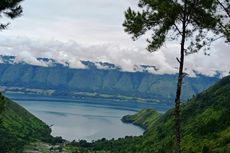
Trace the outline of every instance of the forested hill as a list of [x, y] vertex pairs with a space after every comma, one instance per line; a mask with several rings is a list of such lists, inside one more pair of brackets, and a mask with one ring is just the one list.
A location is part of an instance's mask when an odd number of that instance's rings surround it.
[[[182, 106], [182, 153], [230, 153], [230, 76], [224, 78], [216, 84], [207, 90], [197, 95]], [[116, 153], [172, 153], [174, 149], [174, 119], [173, 110], [170, 110], [166, 113], [160, 116], [154, 111], [148, 110], [144, 110], [133, 116], [126, 116], [123, 121], [133, 122], [147, 128], [147, 130], [143, 136], [139, 137], [128, 137], [124, 139], [114, 140], [106, 141], [108, 140], [101, 140], [82, 146], [86, 150]], [[80, 143], [73, 143], [76, 147]]]
[[51, 130], [48, 125], [47, 125], [43, 122], [34, 116], [26, 110], [17, 104], [6, 98], [2, 96], [0, 96], [0, 153], [19, 153], [23, 152], [23, 146], [30, 143], [34, 141], [41, 140], [39, 141], [49, 142], [53, 139], [51, 135], [50, 136]]
[[[230, 80], [230, 76], [222, 79], [216, 84], [210, 88], [194, 97], [182, 106], [182, 153], [229, 153], [230, 149]], [[173, 110], [170, 110], [164, 114], [159, 114], [153, 110], [147, 109], [149, 110], [144, 110], [132, 116], [127, 116], [122, 119], [124, 121], [145, 127], [146, 131], [143, 136], [121, 138], [117, 140], [107, 140], [103, 139], [95, 141], [92, 143], [87, 143], [86, 141], [82, 140], [78, 142], [74, 141], [65, 145], [62, 142], [58, 145], [71, 150], [71, 152], [82, 152], [89, 153], [93, 152], [104, 153], [172, 153], [174, 148], [174, 119]], [[8, 153], [21, 152], [24, 144], [27, 144], [37, 140], [45, 142], [51, 142], [53, 141], [51, 136], [49, 127], [15, 103], [1, 96], [0, 104], [0, 110], [4, 109], [3, 114], [1, 114], [0, 135], [0, 146], [1, 152], [4, 148], [4, 153]]]
[[[43, 93], [51, 95], [76, 96], [103, 96], [101, 97], [123, 96], [147, 98], [155, 99], [157, 101], [173, 101], [175, 94], [177, 75], [161, 75], [148, 73], [147, 70], [150, 66], [142, 66], [142, 72], [122, 72], [119, 67], [109, 63], [96, 63], [85, 61], [81, 62], [88, 68], [84, 69], [74, 69], [69, 67], [68, 64], [64, 65], [56, 62], [50, 59], [38, 59], [49, 64], [46, 67], [31, 65], [24, 62], [18, 63], [13, 63], [14, 57], [9, 57], [1, 56], [2, 60], [0, 67], [0, 85], [4, 90], [7, 89], [20, 92], [34, 92]], [[219, 80], [219, 76], [211, 77], [201, 75], [197, 75], [197, 77], [187, 77], [184, 82], [184, 87], [183, 100], [204, 90]], [[98, 68], [98, 64], [102, 67], [104, 69]], [[156, 72], [158, 69], [154, 67]]]

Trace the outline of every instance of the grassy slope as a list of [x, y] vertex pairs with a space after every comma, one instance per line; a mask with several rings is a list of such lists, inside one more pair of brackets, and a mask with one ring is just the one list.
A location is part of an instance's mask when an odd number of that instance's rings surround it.
[[[224, 78], [215, 85], [207, 90], [188, 101], [189, 102], [182, 106], [182, 125], [183, 129], [182, 142], [182, 147], [183, 153], [230, 153], [230, 76]], [[110, 141], [100, 140], [88, 145], [88, 150], [104, 150], [109, 152], [130, 153], [169, 153], [173, 152], [174, 146], [174, 123], [173, 110], [169, 110], [169, 111], [160, 117], [156, 120], [152, 118], [152, 115], [146, 115], [145, 111], [133, 116], [129, 116], [127, 120], [130, 122], [141, 124], [142, 126], [151, 125], [147, 126], [147, 130], [143, 136], [139, 137], [128, 137], [124, 139], [114, 140]], [[144, 121], [140, 114], [142, 114], [146, 117]], [[153, 123], [154, 124], [149, 123], [152, 119]]]
[[[214, 86], [190, 100], [188, 103], [182, 106], [183, 135], [183, 139], [182, 143], [183, 153], [229, 153], [230, 149], [230, 77], [226, 77], [220, 81]], [[173, 110], [169, 110], [168, 112], [161, 116], [155, 112], [150, 110], [145, 110], [136, 115], [125, 117], [131, 122], [141, 125], [147, 129], [144, 135], [139, 137], [127, 137], [123, 139], [113, 140], [108, 141], [104, 139], [91, 143], [84, 142], [84, 141], [68, 144], [68, 146], [73, 147], [80, 148], [82, 152], [93, 152], [128, 153], [169, 153], [173, 152], [174, 144], [174, 131]], [[46, 125], [36, 118], [32, 116], [25, 110], [16, 104], [6, 99], [7, 104], [3, 116], [3, 123], [0, 129], [1, 138], [9, 137], [6, 139], [1, 139], [5, 144], [5, 146], [11, 145], [8, 149], [17, 148], [19, 144], [24, 145], [24, 140], [28, 138], [33, 139], [43, 139], [49, 136], [49, 129]], [[13, 153], [14, 151], [11, 150], [7, 152]]]
[[50, 134], [51, 132], [50, 128], [44, 123], [26, 110], [17, 104], [8, 99], [1, 96], [0, 105], [0, 107], [4, 109], [0, 116], [1, 121], [0, 126], [0, 153], [4, 153], [9, 152], [9, 153], [20, 152], [24, 145], [32, 141], [37, 140], [41, 140], [46, 141], [51, 138]]
[[[230, 77], [226, 77], [220, 81], [214, 86], [193, 98], [188, 103], [183, 106], [182, 113], [182, 117], [183, 137], [182, 144], [183, 152], [186, 153], [209, 152], [221, 152], [225, 153], [230, 152]], [[151, 142], [151, 146], [150, 150], [157, 152], [162, 152], [161, 149], [165, 152], [172, 152], [173, 146], [173, 135], [174, 124], [172, 110], [166, 114], [160, 118], [160, 119], [155, 125], [145, 136], [145, 140], [149, 140]], [[154, 136], [159, 142], [153, 140]]]
[[137, 125], [145, 129], [148, 129], [153, 126], [156, 121], [160, 118], [160, 114], [157, 112], [151, 109], [145, 109], [141, 111], [137, 113], [138, 114], [124, 116], [122, 119], [123, 122], [128, 123], [134, 123], [132, 124]]

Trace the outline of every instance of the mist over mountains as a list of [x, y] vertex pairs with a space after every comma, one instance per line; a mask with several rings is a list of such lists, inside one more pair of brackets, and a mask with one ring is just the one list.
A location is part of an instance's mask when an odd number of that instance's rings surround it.
[[[136, 97], [148, 99], [155, 99], [158, 103], [159, 101], [166, 102], [172, 102], [175, 96], [177, 74], [157, 74], [151, 73], [154, 71], [157, 73], [158, 69], [156, 66], [140, 65], [135, 68], [135, 72], [123, 72], [120, 67], [110, 63], [101, 62], [81, 61], [85, 68], [79, 69], [69, 67], [68, 62], [59, 63], [53, 59], [43, 58], [36, 59], [45, 65], [32, 65], [22, 61], [16, 61], [16, 58], [12, 56], [1, 56], [0, 59], [0, 87], [6, 92], [31, 92], [31, 91], [50, 95], [75, 96], [96, 96], [110, 97], [111, 95], [117, 97], [119, 96]], [[216, 82], [220, 78], [217, 75], [212, 77], [196, 74], [196, 77], [185, 77], [183, 99], [185, 100], [207, 88]], [[45, 91], [47, 92], [40, 92]]]

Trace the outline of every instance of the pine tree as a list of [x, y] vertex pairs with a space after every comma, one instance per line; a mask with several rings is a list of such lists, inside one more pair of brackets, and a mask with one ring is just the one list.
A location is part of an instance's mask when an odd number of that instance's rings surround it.
[[[0, 3], [0, 19], [6, 18], [13, 19], [21, 15], [22, 15], [22, 8], [20, 4], [23, 0], [1, 0]], [[6, 29], [9, 25], [10, 23], [8, 22], [6, 23], [0, 23], [0, 30], [2, 30]]]
[[213, 13], [215, 13], [210, 10], [215, 10], [213, 3], [213, 0], [180, 0], [182, 1], [174, 0], [139, 0], [138, 6], [140, 11], [129, 9], [125, 12], [125, 20], [123, 24], [127, 33], [132, 34], [134, 40], [145, 34], [150, 31], [152, 35], [151, 39], [147, 39], [148, 45], [147, 50], [151, 52], [155, 51], [160, 48], [163, 44], [169, 40], [180, 41], [180, 58], [177, 58], [179, 65], [178, 77], [175, 104], [175, 153], [181, 153], [181, 117], [180, 112], [181, 98], [183, 79], [187, 75], [184, 71], [184, 62], [185, 56], [197, 52], [204, 47], [211, 38], [207, 36], [212, 28], [213, 29], [217, 24], [217, 20]]
[[230, 1], [228, 0], [216, 0], [214, 3], [214, 5], [216, 9], [213, 10], [214, 14], [215, 14], [218, 21], [218, 23], [216, 27], [215, 31], [218, 35], [218, 33], [224, 37], [226, 38], [226, 42], [230, 43]]
[[[13, 19], [21, 15], [23, 11], [22, 12], [22, 8], [21, 5], [19, 5], [22, 0], [1, 0], [0, 3], [0, 20], [4, 18], [8, 18]], [[0, 115], [3, 110], [4, 108], [4, 97], [1, 93], [0, 91]], [[6, 29], [9, 25], [11, 23], [0, 23], [0, 31]]]

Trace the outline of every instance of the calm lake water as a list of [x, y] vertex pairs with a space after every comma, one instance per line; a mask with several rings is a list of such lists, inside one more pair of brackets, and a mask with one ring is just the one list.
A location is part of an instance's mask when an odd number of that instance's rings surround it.
[[144, 108], [154, 108], [159, 111], [165, 111], [168, 107], [168, 106], [156, 104], [138, 103], [137, 102], [111, 101], [99, 99], [70, 99], [49, 97], [45, 97], [10, 94], [6, 95], [12, 99], [49, 125], [53, 125], [52, 128], [52, 136], [61, 136], [65, 139], [72, 141], [73, 140], [78, 140], [83, 139], [89, 141], [95, 140], [103, 138], [110, 139], [115, 138], [121, 138], [127, 136], [138, 136], [143, 134], [144, 130], [138, 127], [131, 124], [126, 124], [121, 121], [122, 116], [135, 113]]

